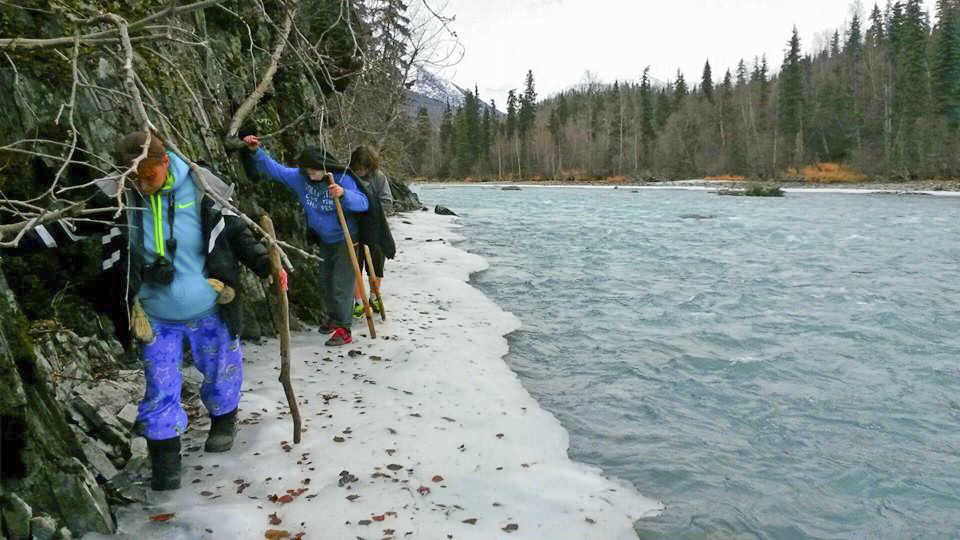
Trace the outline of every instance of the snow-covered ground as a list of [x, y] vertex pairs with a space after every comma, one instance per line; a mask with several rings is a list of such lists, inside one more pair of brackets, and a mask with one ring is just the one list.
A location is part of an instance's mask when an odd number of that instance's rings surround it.
[[[553, 416], [541, 409], [503, 360], [508, 348], [504, 336], [518, 327], [520, 322], [467, 283], [470, 273], [486, 268], [485, 260], [449, 245], [456, 237], [454, 218], [418, 212], [391, 220], [399, 256], [388, 262], [383, 294], [389, 321], [377, 321], [377, 340], [369, 339], [365, 323], [354, 325], [354, 344], [328, 349], [317, 331], [292, 335], [293, 382], [305, 426], [300, 445], [292, 444], [292, 424], [278, 376], [279, 348], [276, 340], [246, 346], [244, 395], [240, 407], [241, 428], [233, 450], [226, 454], [203, 454], [204, 429], [191, 430], [185, 437], [183, 488], [174, 492], [148, 492], [148, 503], [129, 505], [118, 510], [119, 534], [128, 538], [210, 539], [285, 538], [346, 539], [481, 539], [500, 538], [601, 539], [634, 538], [633, 521], [659, 513], [662, 505], [639, 494], [633, 487], [567, 458], [568, 434]], [[164, 521], [150, 521], [163, 514], [174, 514]]]

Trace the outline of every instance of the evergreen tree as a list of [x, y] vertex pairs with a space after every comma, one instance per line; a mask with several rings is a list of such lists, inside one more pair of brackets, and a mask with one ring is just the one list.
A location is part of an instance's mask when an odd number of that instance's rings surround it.
[[488, 148], [493, 146], [500, 132], [501, 128], [498, 112], [495, 100], [492, 98], [489, 104], [490, 118], [487, 144]]
[[380, 86], [380, 88], [389, 89], [389, 95], [378, 96], [378, 105], [383, 108], [381, 115], [384, 122], [388, 123], [395, 114], [396, 107], [402, 106], [403, 96], [402, 89], [409, 70], [411, 60], [408, 56], [407, 44], [411, 37], [411, 20], [406, 14], [408, 7], [406, 0], [378, 0], [368, 5], [363, 12], [367, 18], [368, 26], [373, 30], [370, 45], [371, 54], [368, 54], [367, 68], [376, 73], [379, 79], [389, 81], [390, 84]]
[[746, 86], [748, 78], [747, 68], [744, 60], [740, 59], [737, 67], [736, 74], [736, 86], [738, 89]]
[[839, 32], [835, 30], [830, 43], [830, 58], [836, 58], [840, 56], [840, 41]]
[[566, 97], [562, 91], [557, 98], [557, 113], [559, 122], [561, 127], [565, 126], [570, 116], [570, 109], [568, 106], [568, 101]]
[[519, 143], [521, 137], [520, 128], [520, 110], [521, 104], [514, 89], [512, 89], [508, 92], [507, 109], [507, 118], [506, 123], [507, 137], [508, 141], [512, 140], [514, 142], [513, 147], [515, 155], [515, 160], [517, 167], [516, 171], [517, 177], [521, 175], [520, 163], [521, 163]]
[[704, 67], [701, 82], [701, 91], [708, 101], [713, 102], [713, 89], [712, 72], [709, 60], [707, 60]]
[[619, 82], [615, 81], [609, 95], [609, 101], [611, 105], [611, 114], [608, 115], [608, 145], [607, 154], [611, 172], [620, 173], [623, 169], [623, 139], [624, 123], [623, 116], [624, 112], [623, 103], [623, 96], [620, 90]]
[[678, 68], [677, 75], [677, 79], [674, 88], [674, 95], [675, 99], [674, 110], [679, 110], [685, 98], [687, 97], [689, 90], [683, 75], [681, 71]]
[[929, 74], [927, 62], [927, 46], [929, 31], [929, 22], [919, 0], [907, 0], [906, 5], [899, 2], [893, 5], [889, 31], [891, 61], [894, 68], [893, 101], [893, 116], [892, 121], [895, 128], [892, 143], [898, 165], [906, 170], [913, 170], [920, 165], [922, 144], [918, 136], [917, 122], [926, 112], [929, 105]]
[[960, 3], [956, 0], [938, 0], [937, 8], [938, 12], [939, 28], [933, 63], [933, 89], [936, 111], [947, 118], [953, 128], [960, 126]]
[[[796, 27], [794, 27], [781, 70], [779, 93], [779, 111], [778, 115], [780, 131], [791, 144], [796, 140], [802, 141], [804, 101], [804, 70], [801, 56], [800, 39]], [[800, 157], [795, 155], [795, 159]]]
[[648, 66], [644, 69], [641, 81], [640, 94], [640, 121], [639, 130], [643, 145], [641, 158], [645, 167], [649, 167], [655, 134], [654, 127], [654, 107], [652, 91], [649, 76], [650, 67]]
[[766, 110], [769, 103], [770, 88], [769, 69], [768, 63], [765, 53], [761, 59], [761, 65], [758, 71], [758, 77], [760, 100], [760, 107], [762, 111]]
[[657, 100], [654, 115], [654, 122], [656, 131], [662, 131], [665, 127], [669, 118], [672, 113], [672, 101], [670, 93], [673, 89], [672, 85], [668, 84], [667, 88], [659, 90], [657, 94]]
[[733, 129], [735, 107], [733, 101], [733, 78], [729, 68], [725, 74], [723, 81], [720, 88], [720, 120], [721, 142], [726, 147], [731, 130]]
[[[761, 79], [761, 67], [760, 58], [755, 56], [754, 58], [753, 69], [751, 75], [751, 83], [758, 83]], [[765, 77], [765, 75], [762, 76]]]
[[514, 89], [511, 89], [508, 93], [507, 101], [506, 122], [505, 131], [508, 139], [512, 138], [516, 132], [517, 128], [517, 97]]
[[442, 118], [439, 130], [439, 141], [441, 160], [441, 164], [438, 171], [439, 176], [446, 177], [452, 175], [453, 145], [454, 126], [453, 123], [453, 113], [448, 101], [446, 105]]
[[862, 35], [860, 19], [858, 14], [854, 14], [848, 31], [847, 38], [844, 47], [844, 54], [849, 62], [855, 62], [859, 57], [862, 46]]
[[490, 144], [491, 123], [491, 111], [489, 107], [484, 107], [481, 124], [479, 146], [480, 144], [480, 150], [479, 154], [482, 159], [485, 160], [489, 157]]
[[481, 105], [476, 85], [473, 93], [468, 91], [465, 97], [464, 110], [466, 134], [465, 142], [467, 147], [466, 163], [470, 169], [478, 162], [482, 152], [482, 133], [480, 105]]
[[873, 47], [878, 47], [885, 41], [884, 20], [883, 16], [877, 4], [875, 4], [870, 16], [871, 25], [867, 31], [866, 40], [867, 45]]
[[[894, 90], [895, 94], [894, 105], [895, 112], [908, 122], [913, 122], [923, 114], [928, 102], [927, 91], [928, 87], [927, 50], [927, 43], [929, 32], [929, 23], [921, 5], [921, 0], [908, 0], [904, 6], [898, 1], [894, 6], [896, 22], [892, 22], [891, 40], [894, 45], [894, 61], [896, 76]], [[902, 7], [902, 12], [898, 9]]]
[[525, 85], [523, 94], [520, 99], [520, 106], [518, 116], [518, 127], [521, 138], [525, 138], [527, 134], [534, 126], [536, 114], [536, 100], [537, 96], [534, 84], [534, 78], [532, 70], [528, 70], [525, 80]]
[[430, 141], [433, 136], [431, 123], [426, 107], [421, 106], [418, 110], [416, 118], [416, 132], [414, 141], [411, 147], [411, 158], [413, 162], [414, 170], [421, 175], [425, 175], [427, 171], [426, 164], [426, 156]]
[[591, 141], [596, 141], [601, 133], [602, 129], [605, 102], [600, 93], [595, 93], [591, 104], [590, 117], [589, 134]]
[[466, 176], [470, 171], [470, 152], [466, 110], [466, 106], [461, 106], [457, 110], [454, 116], [453, 127], [453, 161], [455, 174], [459, 176]]

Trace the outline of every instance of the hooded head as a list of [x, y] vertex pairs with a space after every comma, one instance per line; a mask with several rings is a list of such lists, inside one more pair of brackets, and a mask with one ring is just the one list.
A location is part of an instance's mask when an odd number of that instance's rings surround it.
[[346, 170], [346, 166], [334, 156], [321, 147], [312, 147], [303, 150], [296, 160], [297, 165], [305, 172], [310, 179], [315, 180], [322, 180], [326, 172], [337, 172]]

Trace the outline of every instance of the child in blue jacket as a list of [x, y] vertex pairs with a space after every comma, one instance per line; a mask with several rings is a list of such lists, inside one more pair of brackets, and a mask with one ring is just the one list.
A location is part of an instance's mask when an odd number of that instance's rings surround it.
[[296, 193], [305, 212], [309, 229], [320, 248], [320, 256], [325, 260], [321, 263], [320, 275], [330, 320], [321, 330], [334, 332], [325, 345], [332, 346], [344, 345], [352, 342], [351, 330], [355, 277], [345, 240], [345, 236], [337, 215], [334, 198], [340, 198], [348, 228], [352, 238], [356, 238], [359, 230], [355, 214], [368, 211], [368, 199], [358, 188], [355, 180], [346, 170], [332, 171], [336, 183], [328, 184], [325, 176], [330, 166], [322, 149], [307, 149], [301, 155], [298, 161], [299, 168], [288, 167], [277, 162], [262, 148], [257, 137], [249, 134], [242, 139], [251, 152], [250, 158], [257, 172], [274, 181], [285, 185]]

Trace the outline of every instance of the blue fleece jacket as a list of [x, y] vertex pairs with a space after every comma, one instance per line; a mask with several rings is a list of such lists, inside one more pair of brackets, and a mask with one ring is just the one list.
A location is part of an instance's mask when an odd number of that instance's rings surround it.
[[[299, 168], [287, 167], [277, 162], [259, 147], [252, 157], [257, 171], [274, 181], [285, 185], [296, 193], [305, 212], [310, 229], [326, 244], [339, 243], [344, 242], [344, 234], [337, 215], [335, 204], [328, 191], [326, 182], [311, 181]], [[352, 236], [356, 236], [358, 229], [357, 218], [352, 214], [365, 212], [368, 208], [368, 201], [365, 195], [359, 190], [353, 177], [347, 172], [334, 172], [334, 179], [344, 190], [341, 202], [348, 228]]]
[[[148, 265], [155, 261], [161, 250], [169, 260], [172, 255], [175, 274], [173, 282], [168, 285], [159, 285], [144, 281], [138, 295], [145, 312], [152, 318], [168, 321], [185, 321], [197, 319], [213, 311], [218, 295], [206, 280], [205, 264], [207, 250], [203, 243], [203, 234], [200, 220], [197, 188], [190, 173], [189, 166], [172, 152], [167, 152], [170, 161], [167, 185], [155, 194], [144, 199], [148, 210], [143, 211], [139, 225], [144, 227], [145, 261]], [[165, 244], [170, 235], [168, 205], [172, 196], [175, 206], [174, 237], [178, 243], [174, 254], [167, 252]], [[130, 236], [135, 239], [139, 237], [138, 232]]]

